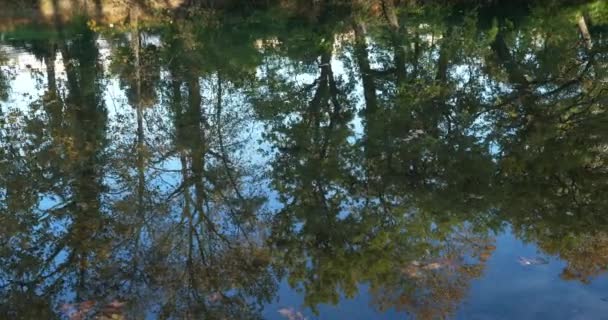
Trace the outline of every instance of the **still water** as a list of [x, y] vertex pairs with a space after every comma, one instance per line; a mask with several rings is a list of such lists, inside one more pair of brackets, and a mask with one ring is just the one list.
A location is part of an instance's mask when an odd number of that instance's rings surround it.
[[121, 18], [76, 15], [29, 19], [1, 16], [0, 32], [0, 319], [608, 319], [608, 19], [608, 5], [602, 1], [511, 8], [414, 6], [390, 8], [358, 7], [325, 1], [322, 9], [301, 10], [289, 5], [242, 10], [134, 9]]

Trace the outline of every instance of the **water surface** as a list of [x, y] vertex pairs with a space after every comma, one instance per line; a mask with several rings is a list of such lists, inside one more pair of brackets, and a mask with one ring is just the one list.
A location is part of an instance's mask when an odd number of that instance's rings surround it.
[[515, 7], [414, 6], [378, 9], [325, 2], [322, 9], [292, 6], [254, 7], [239, 11], [181, 8], [128, 9], [125, 17], [71, 15], [45, 19], [13, 19], [0, 26], [0, 318], [27, 319], [608, 319], [608, 113], [608, 7], [603, 1]]

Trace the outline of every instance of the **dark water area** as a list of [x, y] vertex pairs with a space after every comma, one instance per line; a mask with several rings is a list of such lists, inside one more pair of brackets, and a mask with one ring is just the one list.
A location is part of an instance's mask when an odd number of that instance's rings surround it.
[[236, 12], [207, 9], [125, 9], [120, 19], [72, 15], [46, 21], [11, 20], [0, 27], [0, 319], [608, 319], [608, 4], [603, 1], [540, 2], [526, 5], [426, 5], [384, 2], [316, 2], [307, 8], [284, 1], [277, 5]]

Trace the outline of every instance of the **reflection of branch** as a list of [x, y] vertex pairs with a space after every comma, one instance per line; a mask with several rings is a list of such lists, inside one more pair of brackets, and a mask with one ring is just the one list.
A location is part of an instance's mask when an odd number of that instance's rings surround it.
[[[558, 94], [563, 91], [574, 85], [579, 83], [591, 68], [594, 58], [595, 52], [592, 52], [589, 57], [584, 66], [582, 71], [574, 78], [565, 82], [558, 87], [554, 89], [538, 95], [535, 97], [540, 98], [546, 98]], [[505, 101], [491, 106], [487, 106], [485, 109], [473, 114], [473, 119], [476, 119], [482, 115], [491, 112], [496, 111], [520, 99], [521, 95], [518, 91], [509, 97]], [[529, 84], [535, 84], [542, 85], [547, 84], [549, 80], [541, 82], [537, 81], [526, 82]]]
[[234, 178], [232, 174], [225, 155], [226, 155], [220, 123], [221, 123], [222, 101], [222, 88], [221, 77], [218, 71], [217, 82], [218, 89], [217, 96], [217, 110], [216, 117], [218, 136], [219, 143], [220, 149], [220, 154], [216, 154], [219, 156], [223, 163], [228, 177], [233, 188], [239, 200], [244, 201], [244, 199], [237, 186]]
[[[223, 136], [221, 130], [221, 123], [222, 101], [222, 81], [220, 73], [218, 71], [217, 80], [217, 104], [216, 108], [217, 110], [216, 114], [217, 130], [220, 149], [220, 158], [224, 166], [226, 173], [238, 199], [245, 205], [245, 200], [240, 191], [232, 174], [230, 167], [226, 158], [226, 152], [224, 147]], [[248, 236], [241, 226], [236, 217], [236, 212], [231, 208], [231, 212], [233, 216], [235, 222], [243, 234], [243, 235], [248, 241]]]
[[[18, 282], [18, 284], [24, 286], [28, 286], [34, 284], [42, 284], [46, 280], [52, 277], [57, 274], [62, 272], [72, 263], [75, 256], [75, 252], [71, 252], [67, 259], [61, 264], [53, 271], [46, 275], [42, 275], [42, 269], [40, 272], [33, 280], [26, 282]], [[63, 250], [65, 248], [60, 246], [50, 257], [45, 260], [52, 262]]]
[[333, 72], [329, 64], [327, 67], [327, 80], [329, 87], [330, 99], [334, 107], [329, 116], [330, 120], [329, 124], [326, 130], [326, 134], [322, 148], [321, 153], [322, 153], [321, 157], [324, 158], [326, 157], [332, 131], [335, 126], [335, 124], [338, 119], [341, 108], [340, 104], [337, 98], [339, 91], [335, 82]]
[[[194, 216], [197, 212], [199, 217], [204, 219], [206, 223], [207, 227], [209, 227], [211, 231], [217, 235], [220, 239], [224, 241], [230, 246], [230, 241], [215, 228], [215, 224], [214, 223], [205, 213], [201, 212], [200, 212], [199, 208], [194, 207], [194, 212], [192, 212], [192, 216]], [[190, 202], [194, 202], [194, 201], [187, 190], [183, 194]]]
[[380, 77], [384, 77], [394, 75], [399, 70], [396, 68], [391, 68], [382, 70], [372, 69], [371, 68], [367, 71], [372, 75], [378, 76]]
[[43, 214], [44, 215], [38, 218], [38, 222], [41, 222], [49, 217], [53, 214], [57, 212], [67, 208], [70, 206], [75, 204], [74, 200], [69, 200], [71, 201], [60, 203], [52, 207], [42, 211]]

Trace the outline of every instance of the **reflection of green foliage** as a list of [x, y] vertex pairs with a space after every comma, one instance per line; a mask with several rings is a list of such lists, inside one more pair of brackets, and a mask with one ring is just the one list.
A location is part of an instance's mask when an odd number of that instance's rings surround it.
[[608, 5], [605, 1], [597, 0], [587, 4], [584, 8], [583, 6], [583, 11], [588, 13], [593, 23], [599, 25], [608, 25]]
[[55, 39], [59, 37], [59, 32], [56, 30], [51, 28], [51, 29], [35, 25], [31, 26], [27, 26], [17, 29], [11, 31], [4, 34], [4, 36], [10, 39], [24, 40], [28, 41], [41, 40]]
[[[169, 50], [161, 53], [166, 61], [178, 63], [201, 74], [220, 72], [224, 78], [237, 82], [247, 82], [255, 73], [255, 67], [260, 63], [261, 57], [258, 51], [254, 46], [255, 33], [251, 33], [247, 26], [235, 25], [235, 22], [229, 19], [225, 21], [200, 23], [200, 19], [205, 19], [205, 16], [196, 16], [189, 20], [182, 20], [160, 30], [160, 34], [167, 43], [172, 44]], [[181, 51], [174, 49], [178, 45]]]
[[39, 24], [36, 23], [27, 25], [20, 26], [12, 30], [3, 33], [3, 37], [12, 41], [50, 41], [67, 37], [70, 38], [77, 36], [82, 32], [82, 28], [86, 26], [86, 22], [87, 18], [83, 16], [77, 16], [61, 26], [61, 31], [57, 28], [51, 28], [47, 25]]
[[[144, 107], [152, 106], [157, 100], [157, 84], [160, 80], [160, 63], [157, 61], [158, 57], [158, 49], [153, 45], [145, 45], [141, 44], [141, 33], [139, 31], [130, 33], [132, 38], [138, 38], [137, 40], [131, 39], [131, 46], [124, 44], [117, 48], [112, 61], [110, 68], [112, 72], [120, 75], [121, 79], [121, 84], [126, 90], [127, 96], [131, 104], [135, 106], [140, 105]], [[136, 62], [136, 54], [139, 60]]]
[[[8, 71], [4, 70], [0, 70], [0, 101], [8, 99], [9, 92], [10, 90], [10, 79], [8, 73]], [[4, 65], [4, 57], [2, 56], [2, 52], [0, 52], [0, 65]], [[0, 112], [2, 111], [0, 108]]]
[[[395, 308], [422, 318], [450, 317], [465, 295], [471, 280], [479, 276], [494, 248], [491, 237], [507, 221], [520, 238], [538, 243], [541, 249], [569, 261], [561, 277], [584, 280], [604, 271], [605, 254], [606, 166], [606, 43], [597, 16], [605, 7], [595, 2], [584, 6], [530, 8], [524, 16], [491, 16], [490, 22], [476, 10], [460, 15], [448, 7], [396, 8], [397, 22], [388, 26], [383, 12], [350, 12], [342, 6], [300, 17], [280, 8], [243, 15], [225, 15], [203, 10], [150, 27], [145, 24], [103, 31], [110, 46], [110, 74], [105, 74], [95, 32], [83, 22], [72, 26], [74, 32], [10, 41], [49, 65], [60, 54], [64, 60], [65, 80], [47, 67], [44, 95], [30, 104], [31, 110], [12, 111], [1, 129], [11, 147], [0, 150], [0, 277], [22, 282], [47, 293], [36, 309], [50, 311], [61, 291], [75, 290], [79, 299], [112, 299], [114, 292], [94, 294], [96, 288], [119, 288], [136, 309], [158, 307], [166, 318], [206, 313], [214, 317], [255, 318], [276, 292], [276, 274], [285, 274], [290, 285], [304, 290], [306, 306], [339, 302], [341, 296], [354, 297], [362, 283], [369, 284], [377, 308]], [[263, 142], [271, 147], [256, 175], [242, 140], [251, 123], [262, 129]], [[106, 108], [105, 84], [118, 82], [132, 108], [119, 109], [112, 119]], [[573, 17], [588, 9], [597, 28], [591, 28], [593, 49], [582, 44]], [[267, 221], [265, 214], [266, 193], [258, 188], [258, 177], [268, 179], [282, 206]], [[11, 282], [0, 294], [2, 302], [19, 299], [19, 282]], [[48, 211], [37, 208], [43, 197], [53, 197], [57, 205]], [[153, 45], [142, 40], [147, 37], [160, 39]], [[67, 257], [56, 266], [54, 254]], [[53, 232], [52, 224], [65, 226]]]

